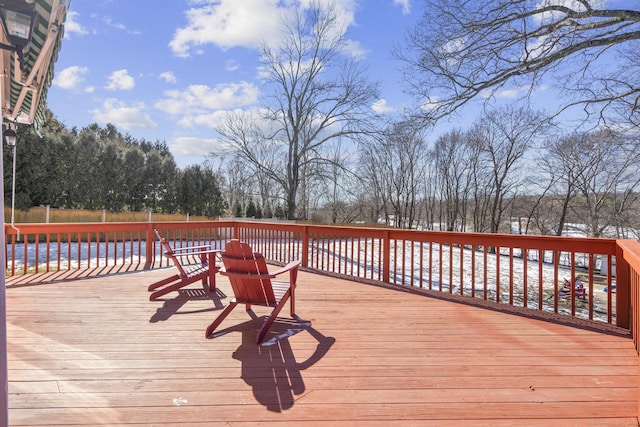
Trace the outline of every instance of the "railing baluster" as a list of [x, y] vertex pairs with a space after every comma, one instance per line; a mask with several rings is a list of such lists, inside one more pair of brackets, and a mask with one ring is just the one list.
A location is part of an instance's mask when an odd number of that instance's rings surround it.
[[523, 280], [523, 307], [528, 308], [529, 306], [529, 292], [528, 285], [529, 287], [528, 266], [528, 249], [522, 246], [521, 250], [521, 254], [523, 262], [523, 270], [522, 274]]
[[509, 305], [513, 305], [513, 248], [509, 246]]
[[476, 247], [474, 243], [471, 247], [471, 253], [470, 251], [471, 261], [471, 294], [472, 298], [476, 298], [476, 277], [475, 273], [476, 267]]

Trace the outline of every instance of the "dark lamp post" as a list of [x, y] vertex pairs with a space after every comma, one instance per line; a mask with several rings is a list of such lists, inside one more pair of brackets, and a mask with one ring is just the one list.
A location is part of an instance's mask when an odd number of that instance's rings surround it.
[[30, 42], [36, 19], [36, 14], [33, 8], [23, 0], [0, 0], [0, 16], [6, 37], [10, 44], [0, 44], [0, 48], [14, 51], [17, 53], [21, 69], [24, 68], [24, 59], [23, 52]]
[[[0, 42], [0, 49], [16, 52], [20, 70], [24, 69], [25, 64], [24, 55], [24, 49], [29, 45], [37, 17], [33, 4], [28, 3], [24, 0], [0, 0], [0, 17], [5, 37], [8, 44]], [[8, 426], [8, 384], [7, 343], [6, 296], [6, 266], [4, 261], [6, 257], [6, 237], [4, 231], [0, 235], [0, 379], [0, 426]], [[3, 140], [3, 132], [6, 137], [6, 143], [13, 149], [14, 173], [14, 195], [15, 191], [16, 131], [10, 126], [5, 132], [2, 125], [4, 121], [4, 102], [2, 98], [6, 95], [3, 88], [5, 77], [9, 76], [8, 83], [12, 77], [11, 67], [4, 63], [4, 55], [1, 55], [2, 73], [7, 73], [0, 76], [0, 147]], [[0, 201], [4, 200], [3, 156], [0, 148]], [[0, 225], [5, 226], [4, 209], [0, 209]], [[14, 218], [12, 213], [12, 227]], [[12, 201], [12, 211], [14, 206]]]
[[4, 131], [4, 138], [7, 146], [12, 148], [16, 146], [17, 138], [17, 136], [16, 131], [10, 128]]

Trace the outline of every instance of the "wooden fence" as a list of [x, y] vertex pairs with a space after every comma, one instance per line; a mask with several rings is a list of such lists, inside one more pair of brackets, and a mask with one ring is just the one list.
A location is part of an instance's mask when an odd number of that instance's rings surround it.
[[112, 212], [104, 210], [64, 209], [52, 208], [48, 206], [31, 207], [29, 210], [16, 210], [12, 212], [11, 208], [5, 207], [4, 214], [7, 221], [13, 217], [15, 223], [73, 223], [96, 222], [140, 222], [163, 221], [211, 221], [210, 218], [180, 214], [165, 214], [153, 212]]

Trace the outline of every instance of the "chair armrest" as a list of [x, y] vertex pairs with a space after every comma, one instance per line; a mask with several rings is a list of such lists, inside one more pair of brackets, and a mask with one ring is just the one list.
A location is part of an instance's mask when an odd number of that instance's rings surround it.
[[218, 249], [212, 250], [213, 249], [209, 249], [207, 250], [203, 250], [188, 252], [182, 252], [176, 253], [175, 251], [169, 252], [165, 252], [165, 255], [169, 256], [180, 257], [187, 257], [201, 255], [215, 254], [219, 254], [222, 251]]
[[300, 260], [296, 260], [289, 263], [280, 269], [271, 273], [274, 277], [291, 270], [296, 269], [301, 265], [301, 261]]
[[174, 253], [178, 254], [179, 252], [190, 251], [206, 251], [211, 250], [209, 245], [201, 245], [197, 246], [188, 246], [172, 249]]
[[229, 277], [236, 277], [246, 279], [246, 278], [257, 279], [272, 279], [276, 277], [275, 275], [269, 273], [261, 274], [251, 274], [245, 273], [231, 272], [224, 270], [220, 271], [221, 275]]

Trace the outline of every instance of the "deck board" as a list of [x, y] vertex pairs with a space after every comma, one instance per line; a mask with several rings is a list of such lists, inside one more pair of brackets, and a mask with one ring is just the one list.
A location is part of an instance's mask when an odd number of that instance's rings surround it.
[[204, 330], [230, 297], [228, 279], [218, 276], [218, 293], [211, 295], [195, 283], [188, 291], [175, 292], [158, 301], [148, 302], [147, 285], [171, 273], [166, 269], [39, 284], [35, 279], [9, 281], [7, 292], [7, 307], [10, 426], [98, 425], [181, 425], [185, 426], [248, 425], [390, 425], [516, 425], [551, 426], [638, 425], [638, 359], [629, 336], [576, 327], [440, 299], [302, 272], [296, 297], [297, 314], [306, 322], [278, 321], [265, 341], [270, 345], [255, 346], [254, 338], [267, 309], [255, 307], [256, 320], [239, 307], [224, 321], [215, 339], [205, 339]]

